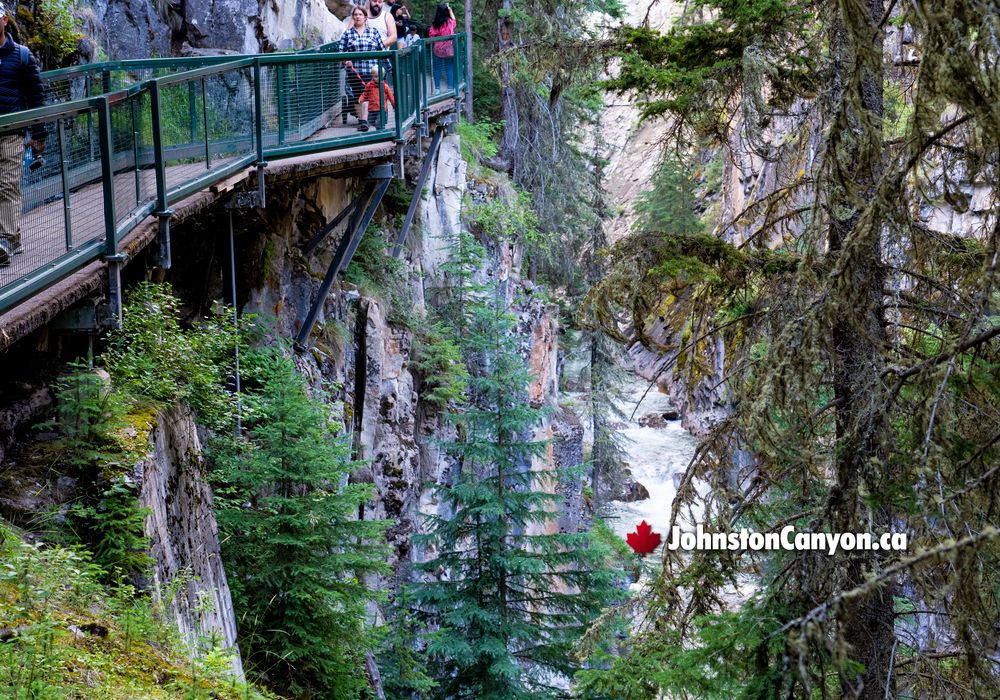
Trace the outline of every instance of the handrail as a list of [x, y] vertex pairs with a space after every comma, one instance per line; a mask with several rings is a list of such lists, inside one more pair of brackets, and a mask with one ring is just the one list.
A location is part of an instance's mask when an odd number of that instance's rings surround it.
[[[441, 101], [459, 98], [467, 80], [460, 60], [454, 60], [455, 84], [435, 86], [433, 43], [454, 39], [456, 56], [460, 57], [464, 34], [418, 42], [402, 50], [354, 53], [333, 52], [331, 44], [310, 52], [119, 61], [45, 72], [46, 80], [70, 80], [121, 71], [141, 70], [159, 74], [101, 93], [0, 117], [0, 139], [23, 139], [28, 128], [46, 127], [44, 164], [36, 170], [23, 170], [21, 227], [25, 255], [13, 257], [13, 264], [0, 270], [0, 313], [10, 308], [67, 275], [98, 259], [121, 261], [121, 240], [151, 214], [169, 222], [170, 207], [189, 195], [249, 167], [285, 157], [336, 150], [367, 143], [403, 143], [408, 130], [426, 122], [429, 107]], [[348, 121], [345, 80], [342, 61], [375, 60], [388, 65], [396, 106], [389, 111], [383, 94], [370, 131], [361, 133], [343, 125]]]

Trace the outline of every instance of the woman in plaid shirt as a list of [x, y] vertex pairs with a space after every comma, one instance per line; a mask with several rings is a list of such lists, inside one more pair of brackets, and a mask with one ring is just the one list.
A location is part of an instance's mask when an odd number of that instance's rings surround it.
[[[353, 52], [376, 51], [384, 50], [383, 41], [378, 31], [367, 24], [367, 14], [364, 9], [359, 6], [355, 6], [352, 11], [352, 26], [345, 31], [340, 40], [339, 51], [344, 52]], [[355, 105], [359, 131], [367, 131], [369, 127], [367, 119], [363, 118], [361, 106], [359, 99], [365, 85], [360, 75], [368, 75], [375, 66], [379, 65], [377, 59], [367, 60], [347, 61], [343, 62], [347, 69], [347, 83], [352, 92], [351, 102]]]

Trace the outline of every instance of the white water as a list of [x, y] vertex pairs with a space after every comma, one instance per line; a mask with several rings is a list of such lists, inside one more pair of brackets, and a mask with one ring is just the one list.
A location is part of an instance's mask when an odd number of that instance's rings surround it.
[[[662, 413], [672, 407], [667, 397], [653, 389], [641, 400], [649, 383], [630, 373], [618, 405], [625, 415], [624, 426], [620, 433], [624, 440], [625, 461], [632, 473], [632, 479], [646, 487], [650, 495], [648, 499], [635, 502], [614, 501], [610, 505], [608, 519], [614, 531], [624, 538], [644, 520], [666, 541], [671, 514], [671, 505], [681, 478], [695, 451], [698, 441], [681, 427], [681, 421], [670, 421], [665, 428], [642, 427], [637, 421], [649, 412]], [[659, 550], [648, 558], [659, 561]], [[628, 420], [634, 414], [634, 420]]]
[[[623, 458], [631, 472], [631, 479], [645, 486], [651, 497], [637, 502], [611, 501], [602, 514], [614, 531], [624, 539], [644, 520], [662, 537], [662, 544], [666, 542], [671, 514], [671, 505], [681, 478], [695, 451], [698, 440], [681, 427], [681, 421], [671, 421], [663, 428], [644, 427], [638, 423], [641, 418], [649, 412], [661, 413], [672, 408], [668, 398], [654, 388], [643, 398], [649, 383], [634, 374], [628, 372], [616, 403], [623, 417], [611, 420], [620, 425], [619, 434], [623, 451]], [[591, 419], [587, 415], [583, 420], [585, 428], [585, 449], [590, 450], [594, 444]], [[570, 357], [567, 369], [568, 376], [577, 376], [583, 367], [582, 358]], [[579, 414], [589, 398], [583, 393], [571, 392], [564, 395], [580, 407]], [[646, 558], [646, 562], [658, 562], [660, 558], [662, 547]]]

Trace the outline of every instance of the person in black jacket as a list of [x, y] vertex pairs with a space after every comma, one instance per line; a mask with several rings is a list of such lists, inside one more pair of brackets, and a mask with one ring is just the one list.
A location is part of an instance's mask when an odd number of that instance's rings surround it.
[[[4, 0], [0, 0], [0, 115], [43, 106], [44, 94], [38, 62], [26, 47], [14, 42], [7, 32], [8, 8]], [[25, 144], [23, 130], [0, 132], [0, 267], [10, 266], [11, 256], [22, 252], [20, 224], [22, 201], [21, 192], [22, 166], [25, 154]], [[36, 159], [44, 152], [46, 132], [43, 124], [36, 124], [31, 129], [30, 146]]]

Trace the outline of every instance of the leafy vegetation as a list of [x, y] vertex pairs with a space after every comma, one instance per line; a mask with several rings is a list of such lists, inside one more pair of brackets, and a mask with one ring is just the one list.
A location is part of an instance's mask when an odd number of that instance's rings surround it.
[[[709, 382], [730, 413], [704, 441], [673, 506], [704, 511], [707, 529], [771, 531], [789, 523], [805, 531], [910, 533], [910, 551], [726, 553], [667, 554], [651, 597], [636, 613], [634, 635], [603, 669], [588, 670], [585, 687], [617, 697], [695, 694], [701, 697], [969, 697], [998, 694], [997, 663], [981, 661], [993, 649], [999, 601], [990, 593], [1000, 581], [995, 521], [997, 437], [997, 367], [995, 273], [982, 250], [996, 247], [994, 221], [970, 211], [968, 191], [994, 188], [989, 162], [997, 150], [997, 97], [996, 52], [977, 39], [997, 31], [997, 14], [978, 2], [813, 2], [809, 0], [697, 0], [664, 35], [644, 26], [620, 33], [621, 70], [608, 86], [644, 96], [645, 114], [669, 116], [668, 149], [686, 158], [707, 144], [733, 151], [746, 185], [731, 219], [717, 222], [718, 239], [700, 230], [690, 196], [664, 178], [642, 203], [642, 228], [610, 250], [608, 274], [588, 299], [594, 317], [609, 334], [665, 353], [668, 370], [692, 392]], [[737, 580], [752, 581], [751, 591], [735, 606], [728, 593]], [[765, 176], [745, 164], [754, 159], [777, 165]], [[672, 193], [675, 210], [669, 209], [656, 193]]]
[[381, 232], [369, 231], [363, 237], [345, 273], [345, 280], [358, 286], [363, 293], [385, 302], [388, 316], [393, 322], [411, 326], [411, 306], [408, 267], [404, 261], [394, 257], [389, 253], [387, 237]]
[[180, 302], [169, 286], [140, 283], [130, 291], [126, 299], [129, 313], [124, 314], [122, 326], [110, 336], [104, 361], [118, 389], [136, 399], [163, 406], [183, 400], [196, 410], [200, 421], [213, 428], [232, 425], [235, 402], [227, 383], [234, 370], [234, 353], [238, 345], [245, 345], [249, 336], [233, 326], [232, 317], [223, 310], [189, 328], [182, 326]]
[[429, 622], [425, 654], [440, 697], [513, 698], [557, 697], [558, 678], [568, 679], [577, 668], [571, 645], [610, 600], [618, 596], [614, 585], [619, 574], [611, 565], [611, 550], [587, 533], [548, 534], [561, 500], [554, 481], [561, 477], [556, 472], [540, 478], [530, 467], [532, 458], [542, 455], [546, 443], [529, 438], [544, 411], [527, 403], [528, 370], [518, 351], [506, 288], [498, 278], [497, 258], [491, 261], [491, 282], [482, 285], [473, 281], [477, 259], [460, 243], [458, 253], [471, 264], [457, 266], [453, 284], [464, 299], [459, 344], [469, 370], [469, 403], [456, 415], [459, 439], [445, 446], [461, 466], [454, 483], [437, 487], [442, 514], [428, 517], [427, 534], [419, 538], [437, 554], [416, 567], [424, 576], [410, 588], [421, 616]]
[[75, 4], [70, 0], [29, 0], [17, 3], [16, 18], [16, 26], [20, 35], [19, 42], [27, 45], [41, 63], [43, 70], [63, 67], [72, 63], [78, 50], [79, 42], [85, 37], [81, 31], [81, 21], [74, 15]]
[[249, 700], [271, 697], [232, 678], [227, 657], [217, 649], [193, 659], [154, 600], [137, 594], [131, 586], [105, 587], [100, 583], [101, 571], [83, 550], [27, 543], [5, 524], [0, 524], [0, 696], [14, 700], [48, 700], [89, 697], [139, 697], [150, 700], [175, 698]]

